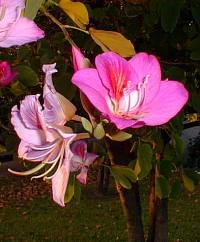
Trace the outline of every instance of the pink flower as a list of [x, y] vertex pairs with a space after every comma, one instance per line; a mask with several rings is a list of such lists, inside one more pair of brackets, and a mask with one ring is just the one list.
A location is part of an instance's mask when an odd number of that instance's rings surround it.
[[97, 56], [95, 60], [96, 69], [92, 68], [83, 69], [76, 72], [72, 78], [72, 82], [79, 87], [82, 92], [86, 95], [92, 104], [116, 125], [120, 130], [128, 127], [137, 128], [145, 125], [152, 126], [161, 125], [166, 123], [180, 111], [188, 99], [188, 92], [183, 85], [183, 84], [177, 81], [167, 80], [161, 81], [161, 69], [158, 61], [155, 56], [144, 53], [137, 53], [134, 57], [127, 61], [118, 55], [112, 52], [107, 52]]
[[12, 71], [10, 66], [8, 62], [6, 61], [0, 61], [0, 87], [4, 87], [10, 84], [15, 77], [16, 77], [17, 73], [17, 72]]
[[79, 49], [73, 46], [72, 47], [72, 58], [74, 69], [75, 71], [85, 68], [89, 67], [90, 63], [89, 59], [85, 58], [84, 56]]
[[43, 69], [46, 74], [43, 96], [44, 101], [44, 105], [42, 106], [39, 101], [39, 95], [27, 95], [20, 105], [20, 109], [16, 105], [12, 109], [12, 116], [11, 121], [17, 133], [21, 140], [18, 151], [19, 157], [35, 162], [39, 162], [41, 163], [31, 170], [23, 172], [18, 172], [10, 170], [13, 173], [19, 175], [29, 175], [40, 170], [45, 166], [48, 168], [41, 174], [33, 177], [34, 178], [44, 177], [46, 179], [52, 179], [52, 186], [53, 198], [59, 205], [64, 206], [64, 197], [70, 173], [71, 161], [73, 154], [70, 149], [70, 145], [74, 140], [79, 138], [79, 134], [74, 134], [70, 128], [64, 125], [69, 119], [75, 115], [76, 107], [65, 98], [65, 97], [55, 91], [52, 81], [52, 73], [56, 72], [55, 64], [51, 65], [44, 65]]
[[94, 161], [97, 157], [97, 155], [96, 154], [87, 152], [87, 144], [86, 142], [81, 140], [82, 141], [77, 141], [72, 144], [71, 149], [73, 156], [71, 160], [71, 171], [76, 171], [81, 170], [79, 174], [78, 176], [77, 174], [77, 178], [81, 183], [86, 184], [87, 182], [87, 174], [89, 167]]
[[44, 32], [32, 21], [24, 17], [21, 17], [21, 13], [25, 6], [24, 1], [25, 0], [0, 0], [0, 47], [8, 48], [9, 47], [16, 45], [21, 45], [35, 41], [44, 37]]

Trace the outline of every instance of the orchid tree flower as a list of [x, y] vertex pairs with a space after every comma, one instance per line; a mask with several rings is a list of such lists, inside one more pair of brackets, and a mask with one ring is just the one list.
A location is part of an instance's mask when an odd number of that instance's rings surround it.
[[[34, 162], [39, 162], [39, 164], [31, 170], [23, 172], [18, 172], [10, 170], [9, 171], [18, 175], [29, 175], [39, 171], [43, 171], [43, 172], [32, 177], [33, 178], [39, 178], [43, 177], [46, 179], [52, 179], [52, 186], [53, 198], [59, 205], [64, 206], [64, 197], [68, 182], [71, 164], [71, 159], [73, 156], [70, 146], [75, 139], [88, 138], [88, 135], [84, 134], [74, 134], [71, 128], [63, 125], [75, 115], [76, 110], [75, 106], [71, 103], [63, 96], [55, 91], [52, 81], [52, 73], [56, 73], [55, 64], [51, 65], [44, 65], [43, 69], [46, 74], [43, 95], [44, 103], [43, 107], [39, 101], [39, 95], [30, 95], [25, 97], [18, 109], [17, 105], [12, 108], [11, 116], [11, 121], [21, 141], [18, 150], [19, 157]], [[43, 170], [44, 166], [47, 170]]]
[[0, 47], [8, 48], [9, 47], [17, 45], [21, 45], [35, 41], [44, 37], [44, 33], [33, 21], [21, 16], [22, 11], [25, 7], [25, 1], [23, 0], [0, 0]]
[[172, 80], [162, 80], [160, 64], [155, 56], [144, 53], [139, 53], [134, 56], [128, 61], [113, 52], [107, 52], [97, 56], [95, 60], [96, 68], [88, 68], [77, 71], [72, 77], [72, 81], [88, 98], [93, 105], [107, 118], [116, 125], [118, 129], [123, 129], [128, 127], [137, 128], [144, 126], [144, 125], [153, 126], [161, 125], [166, 123], [179, 112], [188, 100], [188, 92], [182, 83]]
[[80, 172], [76, 177], [81, 183], [86, 184], [87, 182], [87, 173], [90, 165], [94, 162], [97, 157], [97, 155], [96, 154], [87, 152], [87, 144], [85, 141], [81, 140], [74, 142], [71, 147], [71, 150], [73, 154], [73, 156], [71, 160], [71, 171], [73, 172], [81, 170], [80, 171]]
[[17, 72], [11, 70], [10, 64], [6, 61], [0, 61], [0, 87], [4, 87], [9, 85], [13, 80], [16, 77], [17, 73]]

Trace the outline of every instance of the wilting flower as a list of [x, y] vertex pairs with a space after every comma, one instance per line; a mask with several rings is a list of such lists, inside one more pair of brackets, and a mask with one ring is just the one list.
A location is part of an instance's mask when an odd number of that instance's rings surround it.
[[84, 56], [79, 49], [73, 46], [72, 47], [72, 59], [75, 72], [76, 71], [81, 69], [86, 68], [90, 66], [90, 62], [89, 59], [85, 58]]
[[144, 53], [138, 53], [131, 59], [127, 61], [118, 55], [112, 52], [107, 52], [97, 56], [95, 60], [96, 68], [88, 68], [77, 71], [72, 78], [72, 82], [79, 87], [82, 92], [86, 95], [93, 105], [114, 123], [119, 129], [123, 129], [129, 127], [137, 128], [145, 125], [152, 126], [160, 125], [166, 123], [180, 111], [188, 99], [188, 92], [183, 85], [183, 84], [177, 81], [167, 80], [161, 81], [161, 69], [158, 61], [155, 56]]
[[3, 87], [9, 85], [16, 76], [17, 74], [17, 72], [12, 71], [10, 66], [8, 62], [6, 61], [0, 61], [0, 87]]
[[39, 101], [39, 95], [27, 95], [20, 105], [19, 109], [16, 105], [12, 109], [12, 116], [11, 121], [17, 133], [21, 140], [18, 151], [19, 157], [34, 162], [41, 162], [31, 170], [23, 172], [10, 171], [15, 174], [20, 175], [27, 175], [32, 174], [40, 170], [45, 166], [46, 170], [42, 174], [33, 176], [33, 178], [38, 178], [43, 177], [46, 179], [52, 179], [52, 185], [53, 199], [62, 206], [64, 206], [64, 197], [70, 173], [71, 161], [73, 154], [70, 149], [70, 146], [73, 141], [80, 138], [84, 138], [84, 134], [74, 134], [71, 128], [64, 126], [65, 123], [75, 115], [76, 110], [75, 106], [55, 90], [52, 81], [52, 73], [56, 72], [55, 65], [44, 65], [43, 69], [46, 74], [43, 96], [44, 102], [43, 107]]
[[21, 16], [21, 13], [25, 6], [24, 1], [25, 0], [1, 0], [0, 3], [0, 47], [4, 47], [7, 48], [16, 45], [21, 45], [35, 41], [44, 37], [44, 32], [32, 21], [27, 18]]
[[80, 173], [77, 176], [77, 178], [81, 183], [86, 184], [87, 180], [87, 174], [89, 167], [94, 161], [97, 157], [97, 155], [96, 154], [87, 152], [87, 144], [85, 141], [81, 140], [74, 142], [71, 147], [71, 150], [73, 154], [73, 156], [71, 160], [71, 171], [79, 171], [80, 169]]

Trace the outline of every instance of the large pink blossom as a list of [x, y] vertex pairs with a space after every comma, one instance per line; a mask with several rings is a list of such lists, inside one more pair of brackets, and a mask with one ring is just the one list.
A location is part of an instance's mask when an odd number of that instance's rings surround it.
[[46, 179], [52, 179], [52, 186], [53, 198], [59, 205], [64, 206], [64, 197], [68, 182], [71, 166], [71, 160], [73, 156], [70, 146], [73, 142], [81, 136], [83, 138], [84, 134], [74, 134], [71, 128], [63, 125], [75, 115], [76, 109], [74, 105], [67, 100], [64, 96], [56, 92], [52, 82], [52, 73], [56, 72], [55, 65], [44, 65], [43, 70], [46, 74], [43, 96], [44, 105], [40, 105], [39, 95], [27, 95], [20, 105], [19, 109], [16, 105], [12, 109], [12, 116], [11, 121], [17, 133], [21, 140], [18, 151], [19, 157], [34, 162], [40, 162], [32, 171], [18, 172], [9, 170], [14, 174], [21, 175], [31, 174], [40, 170], [45, 166], [48, 168], [39, 175], [34, 176], [33, 178], [38, 178], [43, 177]]
[[16, 77], [17, 73], [17, 72], [11, 70], [10, 64], [6, 61], [0, 61], [0, 87], [4, 87], [10, 84], [15, 77]]
[[180, 111], [188, 99], [188, 92], [181, 82], [170, 80], [161, 80], [161, 69], [158, 61], [155, 56], [144, 53], [138, 53], [133, 58], [128, 61], [113, 52], [107, 52], [97, 56], [95, 60], [96, 68], [88, 68], [77, 71], [72, 77], [72, 81], [88, 98], [92, 104], [120, 129], [123, 129], [129, 127], [137, 128], [145, 125], [152, 126], [161, 125], [166, 123]]
[[21, 45], [35, 41], [44, 37], [44, 33], [33, 21], [21, 16], [21, 13], [25, 6], [24, 1], [25, 0], [0, 0], [0, 47], [8, 48], [9, 47], [16, 45]]

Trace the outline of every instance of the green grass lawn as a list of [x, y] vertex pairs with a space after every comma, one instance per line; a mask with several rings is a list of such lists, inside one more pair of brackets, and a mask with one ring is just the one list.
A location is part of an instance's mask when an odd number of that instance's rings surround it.
[[[41, 242], [45, 241], [52, 242], [103, 242], [126, 241], [126, 228], [120, 205], [118, 199], [113, 188], [106, 197], [100, 198], [94, 195], [95, 191], [94, 184], [83, 188], [83, 190], [80, 204], [72, 203], [62, 208], [53, 203], [49, 194], [44, 195], [42, 191], [43, 188], [37, 180], [32, 189], [30, 183], [26, 178], [23, 188], [21, 184], [22, 178], [18, 177], [8, 183], [9, 179], [0, 178], [1, 186], [1, 197], [5, 199], [8, 193], [8, 200], [6, 204], [1, 203], [0, 216], [0, 241], [3, 242]], [[170, 200], [170, 208], [169, 215], [170, 219], [169, 226], [169, 241], [190, 242], [200, 242], [200, 187], [194, 194], [187, 194], [183, 192], [177, 201]], [[143, 215], [145, 222], [147, 219], [147, 212], [146, 203], [144, 200], [144, 206]], [[39, 190], [36, 196], [32, 197], [36, 190]], [[20, 189], [23, 189], [23, 194], [20, 194]], [[32, 199], [24, 200], [27, 196]], [[146, 197], [142, 194], [142, 200]], [[13, 192], [17, 194], [13, 197]], [[28, 191], [26, 194], [26, 186]]]

